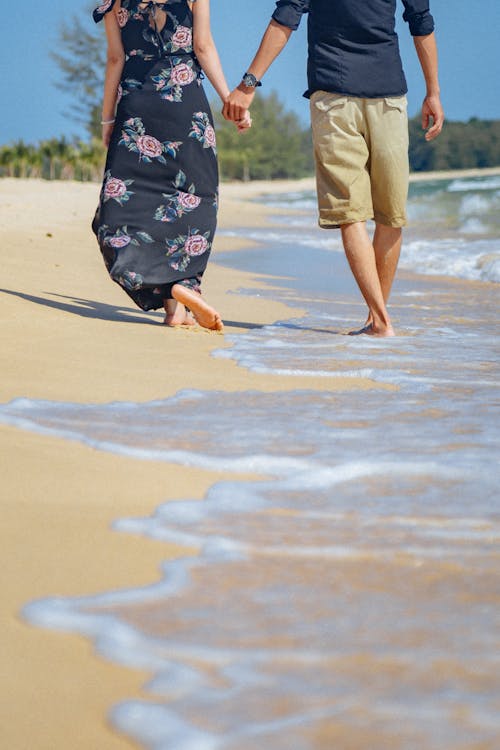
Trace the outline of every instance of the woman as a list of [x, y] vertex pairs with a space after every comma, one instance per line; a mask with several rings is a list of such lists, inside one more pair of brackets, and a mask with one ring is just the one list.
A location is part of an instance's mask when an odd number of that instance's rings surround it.
[[[218, 185], [218, 172], [212, 115], [201, 82], [202, 68], [223, 102], [229, 91], [210, 31], [209, 0], [170, 0], [166, 2], [139, 2], [135, 0], [107, 0], [93, 12], [96, 23], [104, 18], [108, 47], [102, 114], [102, 136], [108, 152], [100, 201], [93, 224], [105, 263], [111, 276], [143, 311], [165, 307], [165, 325], [194, 325], [192, 314], [199, 324], [208, 329], [223, 331], [220, 315], [201, 299], [200, 283], [208, 261], [216, 226]], [[250, 120], [238, 122], [239, 129], [250, 127]]]

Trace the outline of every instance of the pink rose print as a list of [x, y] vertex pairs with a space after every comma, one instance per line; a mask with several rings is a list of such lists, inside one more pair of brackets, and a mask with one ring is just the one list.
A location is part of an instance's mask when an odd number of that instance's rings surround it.
[[167, 251], [166, 255], [169, 260], [169, 264], [173, 269], [185, 271], [189, 266], [193, 258], [201, 255], [210, 250], [211, 244], [208, 239], [210, 232], [204, 234], [200, 234], [198, 229], [194, 229], [189, 231], [188, 235], [180, 235], [174, 239], [166, 239]]
[[210, 121], [208, 114], [203, 112], [196, 112], [193, 115], [192, 128], [188, 136], [198, 140], [203, 146], [203, 148], [211, 148], [216, 154], [216, 137], [214, 129]]
[[120, 9], [117, 14], [117, 18], [119, 26], [122, 28], [125, 26], [129, 18], [129, 14], [127, 10], [124, 8], [120, 8]]
[[201, 202], [201, 198], [197, 196], [190, 193], [179, 191], [178, 194], [178, 199], [179, 205], [183, 208], [187, 210], [192, 210], [198, 207]]
[[171, 72], [170, 80], [171, 84], [176, 85], [185, 86], [189, 84], [194, 80], [195, 80], [196, 76], [191, 67], [184, 63], [180, 63], [174, 67]]
[[129, 186], [133, 184], [134, 180], [124, 180], [112, 176], [110, 170], [106, 170], [103, 192], [103, 201], [105, 202], [113, 198], [122, 207], [135, 192], [128, 190]]
[[102, 4], [96, 9], [98, 13], [103, 14], [112, 4], [113, 0], [105, 0], [107, 1]]
[[122, 248], [130, 244], [131, 238], [127, 235], [120, 235], [118, 236], [111, 237], [108, 241], [111, 246], [115, 248]]
[[190, 256], [198, 256], [204, 253], [207, 249], [209, 244], [206, 238], [202, 235], [192, 235], [187, 237], [184, 247], [186, 254]]
[[171, 41], [173, 46], [178, 49], [185, 49], [189, 50], [192, 46], [192, 32], [191, 28], [186, 27], [179, 25], [176, 30], [172, 37]]
[[123, 124], [123, 128], [120, 141], [118, 145], [125, 145], [128, 150], [139, 154], [139, 159], [149, 164], [153, 159], [157, 159], [161, 164], [166, 164], [166, 155], [176, 159], [178, 150], [183, 142], [166, 141], [162, 143], [153, 136], [146, 133], [143, 122], [140, 118], [129, 118]]
[[123, 196], [127, 191], [127, 187], [125, 183], [121, 180], [117, 178], [111, 178], [106, 181], [105, 188], [105, 195], [110, 198], [117, 198]]
[[204, 135], [206, 143], [210, 147], [214, 149], [216, 148], [216, 137], [214, 129], [209, 123], [206, 127]]
[[136, 141], [136, 145], [140, 153], [148, 157], [153, 158], [158, 157], [162, 155], [163, 149], [162, 145], [157, 139], [152, 136], [146, 135], [139, 135]]

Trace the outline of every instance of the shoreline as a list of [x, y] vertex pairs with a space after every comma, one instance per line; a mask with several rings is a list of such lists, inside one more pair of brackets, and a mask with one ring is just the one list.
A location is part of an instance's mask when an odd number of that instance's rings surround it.
[[476, 168], [453, 170], [438, 170], [427, 172], [410, 172], [410, 182], [442, 180], [469, 178], [500, 175], [500, 166], [495, 167]]
[[[252, 199], [266, 194], [308, 191], [314, 191], [316, 187], [314, 175], [294, 180], [281, 180], [265, 181], [256, 180], [245, 183], [241, 182], [223, 182], [222, 187], [230, 198], [233, 193], [239, 194], [242, 190], [246, 198]], [[426, 172], [411, 172], [409, 180], [411, 183], [483, 177], [500, 175], [500, 166], [495, 167], [453, 170], [445, 170]]]

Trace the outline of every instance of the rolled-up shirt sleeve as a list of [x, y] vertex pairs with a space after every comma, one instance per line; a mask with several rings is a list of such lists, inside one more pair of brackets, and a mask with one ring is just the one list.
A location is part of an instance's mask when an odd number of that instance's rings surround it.
[[413, 36], [425, 36], [431, 34], [434, 30], [434, 19], [430, 12], [429, 4], [429, 0], [402, 0], [405, 7], [403, 15], [404, 20], [409, 24], [410, 32]]
[[273, 14], [272, 18], [278, 23], [293, 30], [297, 29], [300, 23], [303, 14], [308, 12], [309, 8], [309, 0], [279, 0], [276, 4], [276, 9]]

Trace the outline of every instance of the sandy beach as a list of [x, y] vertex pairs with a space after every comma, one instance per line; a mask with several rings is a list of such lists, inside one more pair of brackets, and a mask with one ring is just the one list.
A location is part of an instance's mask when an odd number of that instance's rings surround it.
[[[335, 315], [362, 310], [354, 291], [343, 293], [344, 277], [330, 278], [330, 266], [340, 253], [322, 256], [312, 244], [306, 252], [314, 271], [304, 280], [311, 285], [301, 299], [308, 310], [293, 306], [297, 295], [274, 270], [259, 274], [266, 259], [268, 268], [284, 268], [270, 215], [278, 210], [254, 199], [262, 195], [312, 191], [314, 180], [222, 185], [220, 229], [204, 283], [204, 297], [222, 313], [226, 333], [165, 328], [161, 312], [143, 313], [109, 280], [89, 225], [100, 188], [94, 184], [0, 179], [0, 224], [4, 251], [1, 290], [3, 360], [0, 405], [19, 399], [89, 405], [128, 402], [141, 409], [190, 388], [203, 396], [203, 413], [232, 412], [240, 393], [259, 395], [250, 411], [277, 414], [275, 442], [284, 441], [285, 461], [305, 461], [307, 451], [286, 436], [298, 431], [328, 474], [333, 457], [339, 469], [351, 471], [357, 443], [369, 433], [375, 461], [386, 461], [384, 425], [379, 426], [379, 410], [387, 414], [387, 429], [394, 427], [402, 486], [430, 507], [410, 511], [410, 524], [399, 549], [402, 499], [392, 508], [392, 467], [383, 479], [367, 464], [365, 480], [355, 481], [361, 497], [377, 497], [380, 528], [389, 528], [383, 545], [397, 544], [392, 567], [383, 556], [367, 564], [363, 553], [351, 564], [337, 563], [357, 596], [369, 569], [393, 606], [403, 579], [421, 600], [424, 619], [417, 628], [411, 620], [407, 637], [417, 655], [427, 619], [436, 581], [462, 605], [477, 588], [476, 571], [489, 571], [490, 507], [475, 506], [476, 520], [469, 518], [469, 496], [478, 467], [486, 465], [494, 432], [483, 390], [489, 391], [494, 364], [485, 338], [490, 332], [496, 283], [402, 272], [393, 308], [408, 328], [401, 338], [382, 350], [375, 341], [352, 346], [339, 334]], [[112, 728], [107, 718], [112, 707], [125, 700], [155, 701], [146, 688], [151, 672], [123, 667], [95, 655], [87, 637], [30, 626], [20, 613], [28, 603], [48, 597], [76, 597], [143, 587], [161, 579], [161, 563], [186, 556], [187, 546], [110, 529], [116, 519], [143, 519], [168, 500], [201, 501], [216, 483], [248, 488], [265, 476], [266, 457], [274, 451], [272, 434], [258, 473], [227, 470], [119, 455], [80, 435], [70, 440], [4, 423], [0, 427], [2, 478], [2, 641], [4, 649], [0, 731], [2, 746], [11, 750], [115, 750], [138, 746]], [[372, 749], [369, 729], [318, 722], [315, 739], [304, 727], [304, 747], [328, 750], [333, 746]], [[243, 435], [243, 451], [259, 451], [259, 419], [248, 432], [229, 418], [229, 429], [220, 421], [213, 444], [236, 441], [237, 425]], [[469, 667], [447, 666], [487, 695], [493, 680], [480, 650]], [[341, 542], [344, 522], [346, 543], [367, 544], [351, 511], [348, 486], [345, 516], [335, 516]], [[298, 547], [292, 547], [293, 527], [288, 531], [299, 579], [304, 573], [294, 556], [310, 526], [284, 499], [280, 518], [298, 519]], [[446, 519], [434, 516], [434, 492], [447, 500], [463, 491], [464, 505]], [[376, 659], [377, 647], [340, 662], [364, 683], [363, 659]], [[500, 174], [495, 170], [413, 176], [414, 180], [474, 178]], [[138, 599], [122, 616], [156, 633]], [[407, 674], [396, 654], [393, 661], [372, 667], [378, 675]], [[312, 320], [303, 331], [279, 327], [279, 349], [270, 323]], [[432, 534], [439, 536], [435, 564], [408, 550], [434, 545]], [[459, 573], [454, 538], [472, 556], [470, 569]], [[192, 457], [204, 449], [200, 431], [211, 431], [204, 422], [191, 434]], [[381, 731], [378, 748], [414, 746]], [[373, 592], [368, 588], [352, 607], [361, 615]], [[279, 351], [296, 369], [291, 378], [280, 371]], [[470, 632], [467, 604], [463, 623], [456, 627], [462, 641]], [[469, 460], [471, 488], [455, 469]], [[418, 434], [421, 469], [415, 468], [413, 433]], [[363, 524], [368, 539], [373, 521], [369, 502]], [[295, 412], [288, 428], [287, 401], [293, 394]], [[467, 358], [455, 347], [456, 336], [467, 343]], [[272, 254], [258, 245], [267, 230]], [[484, 533], [484, 559], [473, 543]], [[493, 584], [484, 584], [485, 607], [489, 602]], [[322, 533], [321, 525], [310, 539], [314, 550]], [[220, 350], [239, 352], [235, 357], [211, 356]], [[199, 560], [201, 575], [210, 575], [211, 566]], [[322, 494], [311, 485], [306, 503]], [[321, 435], [335, 438], [329, 454]], [[174, 435], [183, 425], [171, 413]], [[258, 366], [242, 366], [250, 352]], [[286, 221], [288, 207], [282, 203], [278, 212]], [[387, 622], [378, 636], [390, 638]], [[284, 571], [276, 570], [278, 590]], [[469, 523], [471, 535], [460, 536]], [[222, 512], [215, 501], [214, 517]]]
[[[112, 532], [109, 525], [116, 517], [145, 515], [170, 497], [200, 498], [221, 475], [213, 472], [153, 462], [132, 461], [71, 442], [3, 426], [0, 430], [2, 465], [3, 566], [2, 635], [4, 654], [0, 727], [2, 746], [11, 750], [64, 750], [115, 749], [133, 746], [109, 728], [105, 718], [110, 706], [126, 696], [139, 695], [148, 675], [110, 664], [94, 656], [86, 639], [31, 627], [18, 616], [25, 603], [46, 596], [73, 596], [156, 581], [160, 561], [179, 552], [175, 546]], [[3, 360], [0, 402], [22, 397], [84, 403], [130, 400], [139, 402], [168, 397], [183, 388], [232, 391], [254, 389], [265, 392], [292, 388], [341, 389], [385, 388], [368, 379], [320, 378], [287, 378], [253, 374], [230, 360], [210, 357], [212, 351], [227, 346], [222, 336], [201, 330], [170, 330], [163, 327], [161, 313], [144, 314], [133, 308], [121, 290], [108, 279], [89, 225], [99, 189], [95, 184], [0, 180], [0, 222], [4, 252], [4, 280], [1, 286]], [[220, 237], [203, 287], [207, 299], [222, 312], [227, 332], [237, 332], [302, 313], [283, 304], [258, 297], [259, 277], [217, 266], [217, 252], [238, 249], [233, 239]], [[228, 186], [222, 190], [221, 227], [265, 225], [266, 209], [244, 201], [262, 191], [265, 185]], [[255, 296], [233, 294], [241, 286], [255, 291]], [[272, 186], [272, 190], [289, 189], [287, 184]]]

